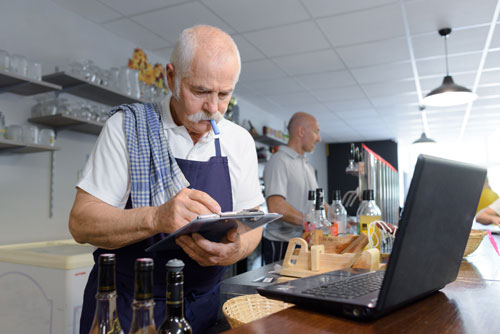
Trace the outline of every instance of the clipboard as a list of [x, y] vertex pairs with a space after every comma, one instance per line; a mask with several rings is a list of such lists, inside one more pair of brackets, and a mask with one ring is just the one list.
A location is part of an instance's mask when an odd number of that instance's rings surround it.
[[146, 251], [151, 252], [171, 250], [180, 248], [175, 242], [175, 238], [182, 235], [197, 233], [201, 234], [205, 238], [214, 242], [219, 242], [225, 235], [231, 229], [240, 227], [246, 232], [276, 220], [283, 216], [277, 213], [265, 213], [261, 211], [249, 211], [245, 210], [238, 212], [224, 212], [220, 214], [216, 214], [200, 215], [195, 219], [186, 225], [147, 248]]

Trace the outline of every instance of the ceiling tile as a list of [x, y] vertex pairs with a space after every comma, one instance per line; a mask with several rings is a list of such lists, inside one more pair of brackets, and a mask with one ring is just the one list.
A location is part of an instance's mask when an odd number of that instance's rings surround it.
[[232, 37], [236, 44], [238, 48], [242, 62], [256, 60], [265, 58], [265, 56], [256, 48], [252, 45], [244, 38], [240, 35], [233, 35]]
[[302, 22], [304, 23], [293, 24], [285, 26], [248, 33], [243, 34], [245, 37], [267, 56], [271, 57], [325, 49], [330, 46], [319, 30], [313, 22]]
[[240, 80], [241, 81], [263, 80], [277, 78], [286, 76], [286, 74], [276, 65], [272, 62], [268, 60], [256, 60], [258, 61], [244, 62], [242, 65]]
[[363, 1], [341, 0], [337, 0], [333, 1], [329, 0], [307, 0], [302, 2], [306, 8], [307, 8], [313, 17], [321, 17], [335, 15], [345, 13], [381, 6], [387, 4], [396, 2], [398, 0], [377, 0]]
[[111, 20], [116, 19], [121, 17], [121, 14], [112, 9], [105, 5], [95, 0], [88, 0], [84, 1], [74, 0], [52, 0], [67, 9], [74, 12], [79, 15], [91, 21], [96, 23], [100, 23]]
[[137, 45], [150, 50], [167, 47], [170, 46], [170, 43], [164, 40], [155, 34], [151, 33], [150, 31], [136, 23], [127, 18], [122, 19], [103, 24], [104, 28], [110, 31], [123, 38], [131, 41]]
[[344, 69], [344, 64], [333, 50], [326, 50], [322, 51], [317, 51], [273, 58], [274, 61], [286, 72], [291, 75], [298, 75], [312, 73], [320, 73], [328, 71], [334, 71]]
[[196, 2], [191, 2], [184, 4], [178, 5], [163, 9], [131, 17], [131, 18], [174, 44], [182, 30], [197, 24], [206, 24], [215, 26], [229, 33], [235, 32], [218, 17], [209, 10], [203, 4]]
[[109, 0], [97, 0], [100, 2], [112, 8], [123, 15], [128, 16], [137, 14], [173, 5], [188, 1], [189, 0], [143, 0], [139, 1]]
[[496, 70], [488, 71], [483, 71], [481, 75], [480, 84], [482, 85], [487, 84], [500, 83], [500, 70], [498, 69], [494, 69]]
[[494, 86], [478, 87], [478, 89], [476, 91], [479, 97], [494, 96], [500, 96], [500, 85], [496, 85]]
[[413, 78], [413, 73], [412, 68], [410, 62], [406, 63], [399, 63], [387, 65], [383, 65], [367, 67], [352, 69], [352, 73], [357, 81], [361, 84], [366, 83], [372, 83], [405, 79], [409, 78]]
[[354, 79], [348, 71], [340, 70], [342, 71], [328, 72], [314, 74], [298, 76], [296, 78], [305, 87], [311, 90], [324, 88], [328, 88], [345, 86], [349, 86], [355, 84]]
[[271, 1], [265, 0], [233, 0], [229, 1], [225, 0], [202, 0], [202, 2], [219, 16], [225, 20], [229, 25], [239, 32], [243, 32], [253, 30], [258, 30], [296, 22], [305, 20], [309, 18], [308, 14], [298, 0], [275, 0]]
[[408, 50], [408, 46], [406, 38], [398, 38], [387, 40], [360, 44], [351, 46], [339, 47], [336, 49], [339, 54], [348, 67], [357, 67], [381, 64], [385, 64], [393, 62], [404, 61], [408, 60], [410, 56]]
[[441, 28], [448, 27], [454, 28], [480, 24], [489, 24], [497, 2], [496, 0], [481, 0], [480, 6], [478, 2], [467, 0], [420, 0], [418, 1], [405, 2], [405, 6], [411, 34], [416, 34], [424, 32], [431, 32], [436, 31]]
[[325, 102], [326, 106], [333, 111], [337, 112], [341, 111], [350, 110], [364, 109], [373, 107], [373, 106], [368, 99], [356, 99], [354, 100], [341, 101], [329, 102]]
[[344, 120], [351, 119], [373, 118], [379, 117], [379, 115], [375, 109], [362, 109], [358, 110], [346, 110], [340, 111], [340, 110], [335, 112], [338, 117]]
[[349, 45], [404, 36], [404, 29], [399, 2], [394, 4], [332, 17], [319, 19], [317, 21], [322, 30], [335, 47]]
[[364, 98], [365, 96], [362, 90], [356, 85], [351, 86], [343, 87], [324, 89], [318, 89], [313, 92], [313, 95], [317, 97], [320, 101], [324, 102], [333, 101], [340, 101], [353, 99], [360, 98]]
[[[472, 53], [474, 54], [458, 55], [448, 55], [448, 61], [450, 74], [453, 76], [453, 73], [471, 71], [477, 71], [481, 58], [481, 53]], [[440, 75], [444, 76], [446, 73], [446, 61], [444, 55], [442, 57], [423, 60], [418, 60], [416, 63], [419, 75], [419, 76]]]
[[[464, 29], [455, 29], [448, 37], [447, 46], [449, 55], [459, 53], [479, 51], [482, 51], [484, 47], [489, 28], [488, 26], [483, 26], [481, 27], [472, 27]], [[425, 34], [411, 37], [415, 56], [417, 59], [427, 57], [444, 56], [445, 52], [444, 38], [440, 36], [436, 29], [435, 33]]]
[[287, 77], [283, 78], [274, 79], [270, 80], [260, 81], [247, 82], [247, 86], [251, 88], [256, 92], [261, 94], [264, 96], [282, 95], [287, 93], [300, 92], [304, 90], [303, 87], [294, 80]]
[[418, 98], [416, 92], [412, 92], [414, 93], [409, 93], [397, 95], [379, 97], [371, 98], [372, 103], [377, 107], [385, 106], [398, 105], [413, 105], [418, 106]]
[[269, 100], [273, 101], [283, 107], [287, 107], [292, 109], [295, 111], [299, 111], [301, 108], [310, 104], [317, 104], [318, 102], [316, 98], [309, 93], [305, 92], [298, 93], [288, 94], [277, 96], [269, 97]]
[[369, 97], [386, 96], [411, 92], [416, 92], [415, 80], [405, 80], [403, 81], [389, 81], [371, 84], [363, 84], [362, 87], [368, 96]]
[[500, 68], [500, 50], [496, 50], [498, 51], [492, 51], [488, 52], [486, 60], [484, 65], [484, 69], [499, 68]]

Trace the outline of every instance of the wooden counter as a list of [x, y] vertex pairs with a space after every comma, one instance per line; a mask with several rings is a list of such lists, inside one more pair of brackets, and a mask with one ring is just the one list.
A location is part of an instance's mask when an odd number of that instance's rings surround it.
[[[478, 249], [463, 261], [460, 270], [457, 280], [449, 284], [443, 289], [429, 297], [403, 308], [377, 320], [369, 322], [358, 322], [326, 313], [320, 313], [295, 307], [280, 312], [226, 332], [224, 333], [280, 333], [284, 334], [345, 333], [500, 333], [500, 318], [499, 314], [500, 304], [500, 259], [486, 236]], [[495, 236], [496, 243], [500, 246], [500, 236]]]

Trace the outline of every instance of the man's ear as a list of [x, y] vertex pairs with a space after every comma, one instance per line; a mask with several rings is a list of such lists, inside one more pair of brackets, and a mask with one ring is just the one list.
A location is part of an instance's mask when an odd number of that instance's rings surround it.
[[305, 129], [304, 126], [300, 125], [297, 128], [297, 134], [301, 137], [303, 137], [305, 133]]
[[172, 64], [167, 64], [166, 67], [166, 74], [168, 87], [171, 92], [175, 91], [174, 90], [175, 74], [175, 70]]

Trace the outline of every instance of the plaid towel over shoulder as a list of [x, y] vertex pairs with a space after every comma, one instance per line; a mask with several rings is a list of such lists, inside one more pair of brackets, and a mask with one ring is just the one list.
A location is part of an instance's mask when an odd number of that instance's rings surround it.
[[183, 188], [189, 186], [189, 183], [178, 166], [169, 146], [163, 130], [162, 116], [162, 107], [158, 104], [137, 104], [124, 104], [116, 107], [110, 111], [110, 116], [119, 111], [124, 112], [124, 120], [123, 124], [130, 161], [129, 168], [131, 183], [131, 199], [133, 208], [148, 206], [159, 206], [167, 201]]

